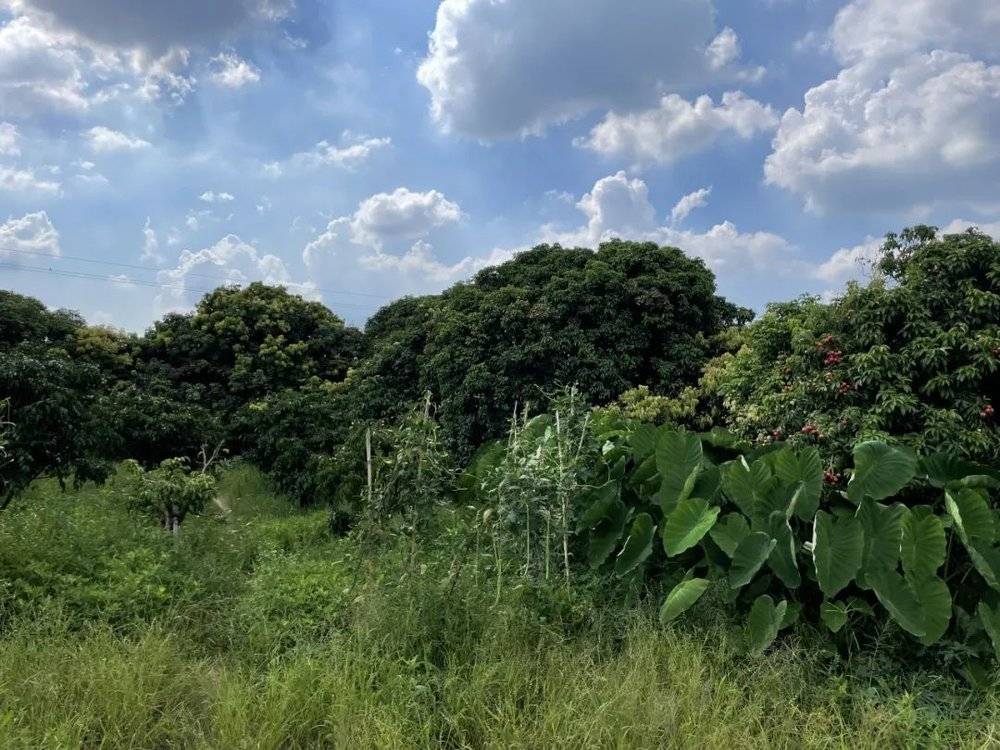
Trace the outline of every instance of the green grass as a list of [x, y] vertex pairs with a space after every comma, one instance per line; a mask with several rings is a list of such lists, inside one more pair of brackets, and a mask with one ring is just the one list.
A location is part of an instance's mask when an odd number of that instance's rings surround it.
[[269, 495], [256, 473], [240, 468], [227, 474], [221, 486], [231, 512], [187, 521], [176, 544], [152, 525], [123, 513], [112, 488], [65, 495], [43, 485], [0, 520], [0, 602], [4, 616], [0, 650], [0, 747], [5, 748], [465, 748], [826, 747], [832, 748], [989, 747], [1000, 743], [1000, 703], [996, 695], [966, 693], [960, 684], [930, 672], [895, 673], [867, 658], [845, 671], [836, 660], [798, 637], [787, 638], [761, 660], [746, 656], [743, 632], [726, 621], [707, 596], [678, 627], [660, 628], [650, 605], [604, 607], [585, 591], [506, 586], [498, 604], [491, 585], [463, 566], [446, 534], [424, 542], [413, 560], [405, 545], [363, 554], [352, 541], [328, 539], [323, 512], [299, 513]]

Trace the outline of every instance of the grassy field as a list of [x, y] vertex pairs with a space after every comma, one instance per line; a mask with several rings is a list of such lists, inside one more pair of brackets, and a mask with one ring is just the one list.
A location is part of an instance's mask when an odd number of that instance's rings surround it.
[[242, 467], [224, 475], [218, 507], [206, 516], [187, 520], [177, 541], [146, 520], [127, 514], [114, 486], [65, 494], [43, 483], [0, 518], [0, 748], [467, 748], [822, 747], [826, 748], [1000, 747], [1000, 702], [997, 695], [967, 692], [961, 683], [931, 672], [903, 673], [876, 650], [856, 657], [849, 667], [811, 642], [808, 631], [794, 634], [760, 660], [745, 656], [744, 635], [707, 595], [681, 626], [661, 628], [651, 604], [606, 602], [599, 590], [530, 587], [510, 579], [497, 596], [447, 521], [414, 551], [408, 543], [368, 550], [350, 539], [330, 540], [325, 512], [296, 512], [268, 493], [257, 473]]

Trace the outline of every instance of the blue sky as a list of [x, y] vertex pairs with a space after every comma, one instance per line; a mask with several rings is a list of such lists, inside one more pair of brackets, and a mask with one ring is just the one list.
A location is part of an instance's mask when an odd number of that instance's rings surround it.
[[130, 0], [0, 0], [0, 286], [81, 311], [88, 320], [140, 331], [169, 310], [185, 310], [217, 283], [264, 279], [320, 300], [355, 324], [398, 295], [437, 291], [541, 241], [591, 247], [614, 235], [676, 245], [709, 263], [725, 296], [754, 308], [806, 292], [831, 295], [862, 273], [882, 234], [916, 222], [1000, 232], [1000, 6], [993, 0], [855, 0], [837, 3], [812, 0], [606, 0], [231, 0], [137, 3]]

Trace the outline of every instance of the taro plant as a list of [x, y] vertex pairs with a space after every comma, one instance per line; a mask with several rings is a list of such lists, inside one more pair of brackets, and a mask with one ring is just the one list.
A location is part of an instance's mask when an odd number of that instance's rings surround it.
[[661, 620], [665, 623], [679, 617], [716, 581], [728, 599], [747, 610], [751, 650], [762, 653], [783, 628], [802, 616], [844, 639], [868, 623], [889, 619], [926, 647], [948, 638], [967, 659], [994, 651], [1000, 656], [1000, 515], [992, 501], [1000, 482], [1000, 471], [939, 453], [919, 459], [908, 449], [876, 440], [855, 444], [848, 482], [824, 467], [816, 448], [776, 443], [754, 450], [722, 430], [699, 434], [614, 420], [601, 426], [603, 465], [599, 480], [580, 494], [579, 530], [587, 539], [591, 566], [628, 577], [644, 570], [677, 581], [662, 603]]

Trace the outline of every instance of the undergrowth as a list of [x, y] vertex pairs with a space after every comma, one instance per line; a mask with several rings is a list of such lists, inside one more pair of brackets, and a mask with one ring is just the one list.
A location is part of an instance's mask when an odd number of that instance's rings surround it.
[[1000, 741], [1000, 705], [995, 694], [969, 691], [963, 684], [934, 672], [900, 671], [875, 650], [844, 662], [814, 644], [806, 628], [785, 639], [764, 658], [748, 657], [744, 629], [726, 619], [721, 603], [709, 593], [680, 625], [658, 625], [653, 594], [630, 591], [628, 606], [603, 601], [600, 588], [514, 579], [498, 593], [449, 529], [465, 522], [460, 511], [443, 512], [415, 549], [408, 539], [373, 549], [328, 537], [325, 512], [300, 513], [273, 499], [257, 473], [239, 466], [220, 478], [220, 505], [186, 521], [176, 541], [144, 519], [129, 515], [113, 487], [64, 495], [47, 484], [0, 520], [0, 628], [0, 748], [295, 748], [346, 747], [355, 748], [988, 747]]

